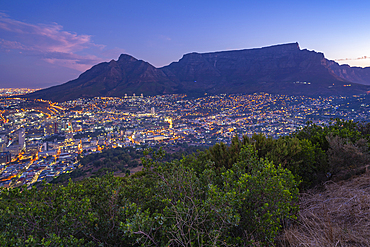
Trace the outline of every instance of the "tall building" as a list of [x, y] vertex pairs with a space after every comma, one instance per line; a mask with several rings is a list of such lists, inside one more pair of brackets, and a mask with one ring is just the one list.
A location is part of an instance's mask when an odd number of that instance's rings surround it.
[[2, 141], [1, 143], [0, 141], [0, 152], [3, 152], [4, 150], [5, 147], [6, 149], [6, 142]]
[[155, 115], [155, 107], [152, 107], [151, 110], [151, 114]]
[[7, 142], [8, 139], [6, 135], [4, 134], [5, 135], [0, 135], [0, 152], [4, 152], [3, 151], [6, 146]]
[[24, 148], [25, 146], [25, 130], [24, 128], [20, 128], [18, 132], [18, 138], [20, 149]]
[[44, 142], [46, 143], [43, 143], [42, 148], [43, 151], [49, 151], [49, 146], [48, 142]]

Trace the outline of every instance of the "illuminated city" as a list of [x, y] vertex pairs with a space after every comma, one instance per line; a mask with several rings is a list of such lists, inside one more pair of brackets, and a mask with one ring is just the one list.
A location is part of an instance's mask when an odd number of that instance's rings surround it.
[[6, 97], [13, 96], [22, 95], [34, 92], [41, 89], [37, 89], [21, 88], [0, 88], [0, 97]]
[[0, 100], [1, 113], [0, 146], [1, 150], [0, 186], [13, 187], [31, 184], [45, 180], [49, 181], [61, 174], [70, 172], [81, 166], [78, 160], [78, 156], [99, 152], [104, 149], [160, 145], [164, 146], [184, 143], [195, 145], [211, 146], [219, 142], [230, 143], [231, 137], [262, 133], [275, 138], [284, 135], [288, 135], [300, 128], [308, 121], [321, 125], [327, 124], [334, 118], [358, 121], [368, 121], [369, 106], [366, 102], [366, 96], [316, 98], [299, 96], [274, 95], [263, 93], [248, 95], [214, 95], [197, 98], [190, 98], [185, 95], [139, 96], [126, 96], [122, 98], [108, 97], [99, 97], [87, 99], [78, 99], [61, 103], [39, 100], [30, 100], [18, 98], [4, 98]]

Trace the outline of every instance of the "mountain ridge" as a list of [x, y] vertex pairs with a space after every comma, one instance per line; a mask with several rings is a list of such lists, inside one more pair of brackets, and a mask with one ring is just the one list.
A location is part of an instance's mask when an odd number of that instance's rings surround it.
[[145, 61], [137, 59], [130, 55], [121, 54], [118, 59], [98, 64], [83, 73], [77, 78], [63, 84], [41, 90], [25, 96], [29, 98], [41, 98], [56, 101], [63, 101], [83, 97], [110, 96], [119, 96], [137, 94], [152, 95], [178, 93], [193, 95], [197, 95], [225, 93], [251, 93], [262, 91], [269, 93], [274, 93], [298, 95], [345, 95], [365, 93], [369, 90], [370, 80], [370, 68], [361, 69], [338, 64], [333, 61], [326, 59], [323, 53], [312, 51], [305, 49], [301, 50], [298, 43], [289, 43], [259, 48], [201, 53], [194, 52], [185, 54], [177, 62], [173, 62], [166, 66], [157, 68]]

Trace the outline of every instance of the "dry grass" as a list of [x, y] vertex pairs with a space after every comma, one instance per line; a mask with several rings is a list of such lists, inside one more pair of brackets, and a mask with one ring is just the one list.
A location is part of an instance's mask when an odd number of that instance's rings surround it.
[[328, 182], [325, 186], [325, 190], [320, 192], [314, 191], [301, 195], [300, 206], [300, 211], [297, 222], [292, 226], [287, 229], [285, 229], [281, 237], [281, 242], [283, 246], [336, 246], [340, 247], [347, 246], [370, 246], [370, 171], [358, 177], [347, 181], [336, 182]]

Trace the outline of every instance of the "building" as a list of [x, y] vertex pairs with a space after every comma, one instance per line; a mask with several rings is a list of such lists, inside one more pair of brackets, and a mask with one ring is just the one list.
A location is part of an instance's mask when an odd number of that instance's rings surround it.
[[43, 143], [42, 147], [42, 151], [49, 151], [49, 144], [50, 143], [46, 142], [44, 143]]
[[44, 131], [46, 135], [50, 135], [57, 134], [58, 132], [58, 124], [55, 122], [51, 123], [47, 123], [44, 128]]
[[49, 156], [53, 156], [57, 155], [58, 151], [59, 150], [49, 150], [47, 151], [39, 152], [38, 155], [40, 157], [44, 157], [44, 158]]
[[5, 163], [5, 164], [11, 162], [11, 156], [10, 152], [1, 152], [0, 155], [0, 164]]
[[24, 128], [20, 128], [18, 132], [18, 140], [20, 148], [21, 149], [23, 149], [25, 146], [25, 130]]

